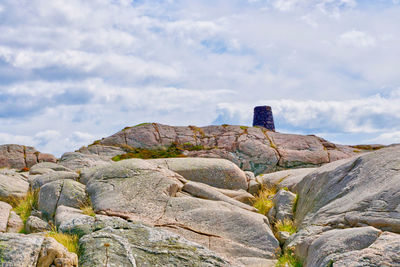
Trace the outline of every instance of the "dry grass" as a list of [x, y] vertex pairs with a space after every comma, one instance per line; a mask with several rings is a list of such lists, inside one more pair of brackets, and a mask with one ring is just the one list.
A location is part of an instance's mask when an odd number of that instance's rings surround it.
[[23, 198], [14, 198], [10, 200], [15, 212], [20, 216], [24, 223], [26, 223], [27, 219], [31, 215], [32, 209], [36, 209], [37, 208], [38, 200], [38, 190], [34, 190], [36, 191], [28, 191], [27, 195]]
[[79, 239], [78, 235], [72, 234], [62, 233], [58, 232], [55, 226], [52, 226], [52, 230], [47, 233], [46, 236], [54, 238], [57, 242], [61, 244], [70, 252], [78, 254], [79, 252]]
[[90, 216], [95, 217], [96, 214], [95, 213], [92, 206], [86, 205], [88, 206], [84, 206], [80, 207], [80, 208], [83, 213], [84, 214]]
[[276, 194], [277, 190], [276, 187], [269, 187], [263, 186], [261, 190], [259, 191], [258, 195], [256, 195], [254, 200], [253, 201], [253, 205], [257, 210], [258, 208], [259, 213], [266, 215], [268, 212], [273, 206], [272, 197]]
[[289, 219], [285, 219], [282, 221], [280, 220], [276, 222], [274, 226], [276, 231], [283, 231], [288, 232], [291, 234], [295, 233], [297, 231], [296, 226], [295, 226], [293, 221]]

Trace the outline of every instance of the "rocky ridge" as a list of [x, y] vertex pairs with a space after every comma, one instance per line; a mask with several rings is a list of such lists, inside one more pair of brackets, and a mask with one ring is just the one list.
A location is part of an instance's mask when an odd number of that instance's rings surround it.
[[[19, 172], [8, 168], [0, 170], [0, 239], [0, 258], [3, 263], [19, 266], [78, 266], [112, 266], [298, 266], [313, 267], [340, 266], [400, 266], [400, 146], [393, 146], [369, 153], [355, 153], [366, 151], [365, 147], [351, 147], [335, 145], [314, 136], [302, 136], [265, 132], [259, 128], [245, 128], [238, 126], [220, 126], [212, 130], [205, 129], [199, 140], [186, 136], [188, 130], [199, 132], [197, 127], [175, 127], [146, 124], [124, 130], [133, 132], [119, 133], [75, 152], [67, 152], [56, 162], [43, 162], [30, 166], [29, 172]], [[172, 146], [185, 147], [182, 152], [186, 157], [154, 159], [128, 159], [115, 162], [110, 158], [137, 148], [155, 150]], [[257, 165], [256, 174], [246, 170], [245, 165], [252, 166], [262, 158], [258, 153], [243, 152], [243, 144], [262, 148], [262, 153], [271, 152], [278, 156], [275, 161], [266, 161]], [[76, 237], [76, 245], [80, 247], [79, 255], [72, 253], [48, 234]], [[270, 209], [261, 211], [252, 206], [266, 189], [269, 195], [263, 200]], [[19, 202], [36, 195], [29, 213], [21, 213]], [[217, 145], [211, 148], [206, 141], [212, 131], [219, 132], [212, 138]], [[238, 161], [230, 161], [223, 155], [229, 155]], [[118, 143], [123, 135], [127, 138], [125, 143]], [[255, 135], [264, 135], [265, 139], [256, 139]]]
[[261, 127], [253, 127], [228, 125], [199, 127], [193, 126], [171, 126], [154, 123], [146, 123], [132, 127], [128, 127], [115, 134], [97, 141], [86, 147], [81, 148], [78, 152], [102, 156], [111, 157], [131, 151], [136, 148], [145, 149], [153, 149], [166, 148], [174, 144], [185, 150], [184, 155], [191, 157], [223, 158], [231, 161], [245, 171], [251, 171], [256, 174], [267, 173], [283, 169], [305, 167], [316, 167], [326, 163], [356, 155], [356, 153], [364, 150], [341, 145], [334, 144], [312, 134], [307, 136], [274, 132]]

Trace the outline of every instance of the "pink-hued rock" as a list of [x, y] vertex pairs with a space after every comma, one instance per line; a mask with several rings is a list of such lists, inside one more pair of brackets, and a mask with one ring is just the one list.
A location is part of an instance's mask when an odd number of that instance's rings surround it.
[[148, 123], [132, 127], [128, 127], [113, 135], [102, 139], [87, 147], [82, 148], [78, 152], [89, 154], [95, 154], [112, 157], [120, 150], [126, 150], [130, 147], [137, 148], [155, 149], [169, 146], [174, 143], [180, 146], [189, 143], [194, 146], [198, 146], [196, 150], [190, 148], [184, 153], [190, 157], [223, 158], [232, 161], [243, 170], [251, 171], [256, 174], [272, 172], [278, 170], [302, 167], [317, 167], [323, 164], [355, 155], [352, 148], [331, 143], [319, 137], [311, 135], [306, 136], [302, 135], [286, 134], [269, 131], [263, 128], [256, 127], [234, 126], [229, 125], [198, 127], [194, 126], [180, 126], [176, 127], [154, 123]]
[[34, 165], [40, 162], [57, 162], [57, 159], [53, 155], [49, 154], [41, 153], [32, 147], [20, 145], [12, 144], [7, 144], [3, 145], [0, 145], [0, 168], [4, 167], [18, 169], [29, 168]]

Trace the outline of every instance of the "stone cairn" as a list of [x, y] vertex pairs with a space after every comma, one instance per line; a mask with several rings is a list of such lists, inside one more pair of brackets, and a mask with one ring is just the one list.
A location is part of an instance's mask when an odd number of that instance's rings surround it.
[[266, 129], [271, 131], [275, 131], [275, 129], [273, 117], [272, 110], [270, 106], [258, 106], [254, 108], [253, 128], [255, 126], [260, 126], [266, 128]]

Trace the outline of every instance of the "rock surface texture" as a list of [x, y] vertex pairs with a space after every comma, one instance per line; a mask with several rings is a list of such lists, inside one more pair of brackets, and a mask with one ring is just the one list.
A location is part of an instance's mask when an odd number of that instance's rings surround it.
[[331, 163], [319, 168], [308, 175], [297, 185], [299, 196], [295, 218], [299, 231], [286, 242], [286, 246], [294, 249], [296, 254], [303, 260], [306, 266], [326, 266], [333, 263], [333, 266], [400, 266], [399, 250], [400, 246], [400, 146], [394, 146], [371, 153]]
[[197, 127], [193, 126], [183, 127], [176, 127], [153, 123], [149, 123], [133, 127], [129, 127], [111, 136], [95, 142], [94, 144], [79, 150], [81, 153], [112, 157], [134, 148], [156, 149], [174, 144], [181, 146], [190, 145], [185, 154], [191, 157], [224, 158], [233, 162], [243, 170], [251, 171], [257, 174], [295, 167], [316, 167], [322, 164], [354, 155], [353, 149], [347, 146], [336, 145], [316, 136], [306, 136], [290, 134], [285, 134], [268, 131], [264, 128], [239, 126], [215, 126]]
[[[231, 204], [221, 200], [216, 201], [198, 198], [179, 193], [188, 181], [178, 174], [166, 168], [141, 159], [130, 159], [111, 164], [101, 168], [97, 168], [87, 180], [86, 188], [96, 213], [118, 216], [135, 221], [139, 221], [174, 232], [185, 238], [216, 252], [232, 262], [238, 261], [242, 257], [254, 258], [255, 260], [274, 259], [279, 251], [279, 244], [269, 227], [268, 219], [259, 214], [240, 207], [244, 203], [238, 202]], [[210, 192], [202, 186], [203, 194], [208, 193], [210, 197], [223, 198], [224, 194], [218, 194], [214, 191]], [[197, 191], [201, 190], [197, 186]]]
[[40, 162], [56, 162], [57, 160], [52, 154], [41, 153], [32, 147], [12, 144], [7, 144], [5, 145], [0, 145], [0, 168], [4, 167], [18, 169], [29, 168], [34, 165]]

